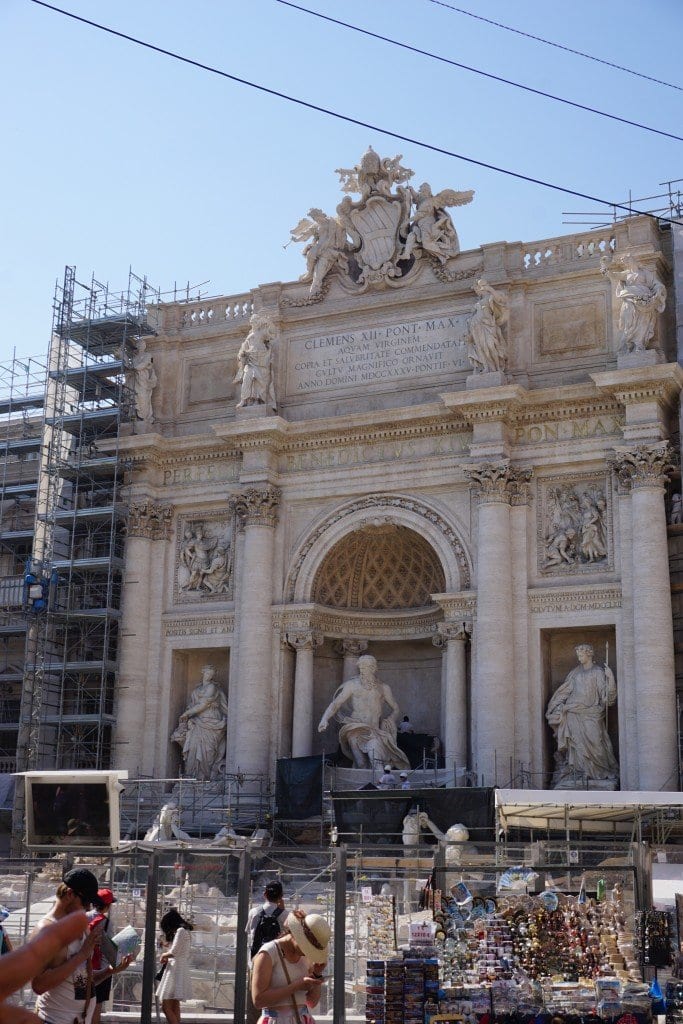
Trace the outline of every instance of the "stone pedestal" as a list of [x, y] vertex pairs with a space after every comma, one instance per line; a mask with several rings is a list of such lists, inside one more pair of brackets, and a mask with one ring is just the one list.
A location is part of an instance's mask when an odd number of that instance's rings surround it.
[[648, 349], [646, 350], [637, 350], [630, 352], [622, 352], [617, 354], [617, 366], [618, 370], [653, 366], [665, 361], [664, 356], [656, 349]]
[[487, 371], [489, 372], [474, 373], [466, 377], [466, 387], [468, 390], [485, 388], [498, 387], [508, 384], [510, 380], [508, 374], [503, 371]]

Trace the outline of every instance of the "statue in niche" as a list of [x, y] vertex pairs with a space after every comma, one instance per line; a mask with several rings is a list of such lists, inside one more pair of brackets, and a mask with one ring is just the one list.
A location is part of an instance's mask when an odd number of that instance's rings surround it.
[[479, 298], [474, 311], [468, 319], [466, 338], [467, 353], [475, 373], [505, 371], [507, 362], [507, 345], [501, 329], [508, 319], [507, 299], [503, 293], [494, 289], [483, 277], [476, 282], [473, 289]]
[[474, 191], [456, 191], [452, 189], [445, 189], [434, 195], [428, 183], [423, 183], [417, 191], [409, 186], [408, 190], [415, 206], [415, 210], [401, 259], [408, 260], [417, 246], [425, 252], [433, 256], [442, 264], [460, 252], [458, 236], [450, 216], [445, 208], [449, 206], [460, 206], [472, 202]]
[[158, 382], [157, 376], [153, 366], [153, 357], [146, 349], [146, 343], [144, 338], [139, 338], [136, 343], [136, 350], [130, 361], [130, 366], [134, 373], [133, 383], [135, 403], [135, 415], [137, 419], [145, 423], [152, 424], [154, 420], [152, 405], [152, 394]]
[[674, 493], [671, 498], [669, 521], [669, 525], [680, 525], [683, 521], [683, 498], [680, 493]]
[[217, 524], [217, 531], [210, 535], [208, 526], [200, 521], [185, 526], [180, 548], [178, 575], [180, 590], [200, 594], [219, 594], [230, 592], [232, 578], [232, 549], [229, 533], [223, 524]]
[[619, 319], [619, 347], [622, 352], [644, 351], [651, 348], [657, 321], [657, 315], [664, 312], [667, 292], [664, 285], [652, 271], [639, 264], [632, 253], [628, 252], [612, 260], [604, 256], [601, 262], [601, 271], [616, 283], [615, 296], [620, 300]]
[[580, 665], [570, 671], [565, 680], [550, 698], [546, 711], [546, 718], [555, 735], [557, 746], [556, 765], [552, 783], [554, 789], [579, 788], [587, 784], [595, 788], [615, 789], [619, 779], [619, 768], [607, 729], [608, 707], [615, 703], [617, 694], [614, 676], [607, 663], [602, 667], [593, 663], [594, 651], [591, 644], [581, 644], [574, 648]]
[[[369, 768], [381, 763], [397, 768], [410, 768], [406, 755], [397, 746], [397, 724], [399, 709], [388, 684], [384, 684], [377, 678], [377, 661], [372, 655], [363, 655], [357, 661], [358, 675], [346, 681], [336, 692], [332, 701], [321, 718], [318, 729], [321, 733], [326, 730], [332, 718], [336, 715], [341, 725], [339, 733], [339, 743], [344, 754], [351, 759], [355, 768]], [[350, 704], [350, 712], [337, 714], [346, 703]], [[384, 715], [385, 704], [390, 711]]]
[[202, 680], [192, 692], [186, 709], [181, 715], [176, 729], [170, 739], [181, 746], [185, 775], [200, 780], [217, 780], [224, 768], [226, 749], [226, 735], [228, 704], [225, 695], [215, 682], [215, 668], [211, 665], [205, 665], [202, 670]]
[[309, 296], [314, 297], [320, 295], [325, 277], [336, 264], [344, 268], [346, 261], [347, 238], [345, 228], [338, 219], [330, 217], [318, 208], [311, 208], [307, 218], [302, 219], [290, 232], [291, 240], [298, 243], [308, 242], [301, 253], [306, 259], [306, 272], [300, 277], [300, 281], [311, 281]]
[[250, 329], [238, 352], [238, 369], [232, 382], [241, 384], [240, 400], [236, 408], [242, 408], [262, 405], [271, 410], [276, 411], [276, 404], [272, 371], [272, 344], [278, 339], [279, 331], [271, 316], [266, 312], [261, 311], [253, 313], [250, 319]]
[[604, 492], [598, 489], [585, 490], [580, 494], [572, 486], [559, 486], [550, 489], [548, 495], [549, 516], [545, 544], [544, 568], [551, 568], [555, 566], [570, 567], [599, 563], [607, 559], [607, 525], [606, 520], [607, 504]]

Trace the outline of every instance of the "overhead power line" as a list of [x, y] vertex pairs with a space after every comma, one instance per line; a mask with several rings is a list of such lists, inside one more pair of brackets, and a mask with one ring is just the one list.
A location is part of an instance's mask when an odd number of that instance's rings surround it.
[[527, 38], [581, 57], [606, 66], [675, 90], [683, 91], [683, 87], [634, 70], [616, 63], [572, 48], [485, 17], [468, 10], [458, 7], [440, 0], [428, 0], [433, 4], [453, 11]]
[[356, 126], [363, 127], [388, 137], [480, 167], [565, 194], [589, 200], [616, 210], [622, 210], [632, 215], [636, 212], [661, 222], [678, 223], [667, 218], [655, 216], [645, 211], [634, 211], [632, 207], [598, 197], [536, 178], [449, 150], [332, 110], [237, 76], [85, 18], [41, 0], [31, 0], [32, 3], [114, 36], [240, 84]]
[[289, 0], [276, 0], [282, 5], [367, 36], [443, 63], [525, 91], [560, 103], [637, 128], [679, 141], [683, 141], [683, 137], [565, 98], [468, 65], [380, 34], [302, 6]]

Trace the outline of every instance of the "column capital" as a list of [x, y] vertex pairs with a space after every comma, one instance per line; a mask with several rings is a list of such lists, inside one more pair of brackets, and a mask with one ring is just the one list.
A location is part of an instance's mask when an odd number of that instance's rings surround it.
[[437, 625], [437, 634], [445, 644], [452, 641], [465, 642], [470, 638], [472, 630], [471, 623], [468, 628], [467, 622], [444, 622]]
[[613, 456], [610, 460], [617, 476], [620, 485], [624, 488], [662, 488], [675, 468], [673, 460], [675, 451], [667, 440], [656, 444], [640, 444], [630, 448], [622, 447], [615, 447]]
[[228, 502], [229, 509], [235, 512], [242, 524], [246, 526], [254, 525], [276, 527], [281, 494], [280, 489], [270, 485], [262, 487], [249, 487], [244, 491], [231, 497]]
[[368, 641], [355, 639], [340, 639], [335, 646], [335, 651], [343, 656], [352, 656], [357, 658], [367, 651], [368, 647]]
[[312, 650], [322, 645], [323, 641], [323, 635], [312, 630], [298, 630], [285, 633], [285, 639], [287, 644], [296, 651], [310, 649]]
[[477, 464], [464, 467], [466, 473], [469, 477], [479, 503], [500, 503], [509, 504], [514, 500], [515, 504], [524, 503], [518, 499], [524, 497], [525, 487], [532, 475], [532, 470], [512, 467], [507, 459], [496, 463], [490, 462]]
[[125, 532], [128, 537], [141, 537], [153, 540], [168, 539], [170, 535], [173, 512], [173, 505], [156, 501], [147, 495], [140, 495], [130, 500], [128, 515], [125, 525]]

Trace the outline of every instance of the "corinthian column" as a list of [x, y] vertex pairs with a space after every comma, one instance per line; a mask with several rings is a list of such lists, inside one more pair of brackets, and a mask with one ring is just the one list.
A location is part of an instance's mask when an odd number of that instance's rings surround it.
[[309, 756], [312, 752], [313, 722], [313, 698], [314, 682], [313, 677], [314, 649], [322, 644], [323, 636], [310, 630], [286, 633], [287, 642], [296, 652], [292, 733], [292, 757]]
[[240, 603], [239, 666], [236, 695], [230, 703], [229, 716], [235, 716], [237, 727], [234, 734], [234, 749], [227, 751], [228, 762], [231, 768], [246, 771], [268, 773], [271, 767], [269, 738], [273, 709], [272, 674], [272, 625], [271, 621], [274, 533], [280, 496], [279, 489], [267, 485], [263, 487], [251, 487], [230, 499], [229, 506], [235, 510], [244, 528], [242, 579]]
[[477, 595], [476, 672], [472, 687], [472, 710], [474, 739], [473, 752], [474, 767], [484, 785], [504, 785], [509, 782], [514, 755], [513, 603], [510, 513], [511, 492], [530, 475], [527, 471], [513, 470], [506, 461], [469, 467], [468, 471], [476, 490], [479, 504], [477, 554]]
[[342, 679], [342, 683], [358, 675], [357, 666], [357, 659], [368, 650], [368, 642], [364, 640], [344, 639], [339, 642], [338, 651], [343, 656]]
[[[645, 790], [678, 789], [677, 726], [672, 612], [664, 499], [664, 484], [673, 467], [668, 441], [652, 445], [638, 445], [632, 448], [617, 448], [615, 467], [622, 485], [630, 486], [632, 511], [633, 621], [635, 696], [637, 731], [637, 761], [639, 768], [639, 788]], [[635, 761], [631, 752], [629, 762]]]
[[463, 623], [447, 623], [439, 624], [438, 636], [433, 639], [435, 643], [442, 647], [444, 663], [442, 682], [444, 689], [442, 720], [442, 737], [444, 748], [444, 758], [446, 769], [455, 764], [457, 778], [458, 769], [466, 769], [468, 761], [468, 728], [466, 674], [466, 644], [468, 636]]
[[120, 632], [122, 638], [120, 652], [116, 708], [115, 763], [119, 768], [127, 768], [133, 776], [148, 770], [145, 757], [147, 730], [153, 726], [147, 719], [148, 687], [152, 692], [158, 707], [157, 672], [150, 662], [150, 622], [156, 620], [149, 614], [155, 589], [152, 584], [154, 572], [162, 558], [162, 547], [155, 542], [169, 539], [173, 507], [155, 501], [144, 495], [131, 500], [126, 526], [125, 571], [123, 585]]

